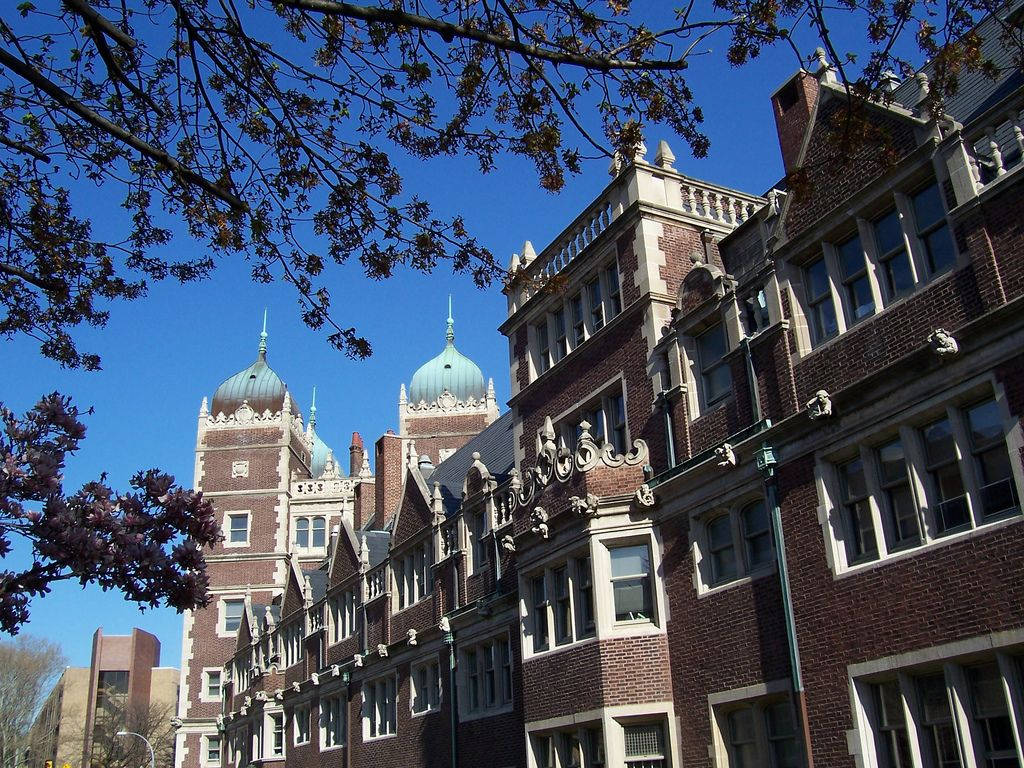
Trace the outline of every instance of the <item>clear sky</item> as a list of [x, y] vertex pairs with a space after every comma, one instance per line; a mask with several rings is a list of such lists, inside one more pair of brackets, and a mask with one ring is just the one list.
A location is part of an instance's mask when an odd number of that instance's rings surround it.
[[[78, 332], [82, 348], [102, 354], [101, 373], [67, 372], [41, 357], [28, 340], [0, 341], [0, 399], [17, 411], [26, 409], [43, 393], [59, 389], [96, 413], [86, 419], [89, 432], [80, 452], [69, 461], [65, 488], [72, 490], [106, 470], [114, 487], [124, 487], [134, 471], [156, 466], [192, 485], [197, 413], [203, 396], [211, 396], [219, 383], [255, 359], [263, 308], [269, 308], [269, 362], [284, 380], [307, 416], [312, 386], [317, 386], [318, 431], [344, 460], [353, 430], [361, 433], [368, 445], [387, 429], [396, 427], [398, 390], [420, 364], [439, 352], [443, 345], [448, 293], [453, 295], [456, 344], [494, 380], [500, 404], [508, 398], [508, 347], [496, 328], [506, 315], [505, 298], [497, 288], [479, 292], [468, 278], [440, 268], [431, 276], [403, 272], [383, 284], [362, 278], [357, 265], [334, 269], [329, 282], [338, 321], [355, 325], [375, 345], [373, 358], [358, 363], [343, 357], [302, 324], [292, 291], [285, 284], [254, 285], [243, 261], [223, 263], [210, 281], [184, 287], [170, 283], [154, 285], [145, 300], [113, 306], [110, 324], [102, 330]], [[461, 213], [479, 240], [504, 261], [529, 238], [539, 252], [608, 183], [607, 160], [589, 162], [557, 197], [540, 190], [531, 167], [505, 158], [494, 172], [482, 177], [473, 163], [459, 159], [404, 165], [408, 188], [429, 198], [442, 213]], [[661, 138], [670, 141], [681, 173], [759, 194], [779, 180], [782, 171], [769, 96], [797, 68], [794, 58], [783, 52], [738, 70], [728, 67], [720, 48], [696, 59], [688, 79], [703, 110], [712, 144], [709, 159], [694, 160], [683, 142], [655, 125], [646, 132], [650, 158]], [[23, 630], [61, 643], [72, 665], [88, 665], [91, 634], [100, 625], [106, 634], [121, 634], [138, 625], [161, 638], [163, 666], [180, 666], [181, 617], [170, 609], [140, 612], [116, 593], [65, 583], [31, 605], [32, 620]], [[102, 226], [106, 207], [117, 206], [121, 197], [115, 189], [101, 189], [94, 200], [96, 224]], [[181, 238], [172, 247], [189, 251], [199, 247]], [[10, 558], [15, 565], [27, 555], [22, 546]]]

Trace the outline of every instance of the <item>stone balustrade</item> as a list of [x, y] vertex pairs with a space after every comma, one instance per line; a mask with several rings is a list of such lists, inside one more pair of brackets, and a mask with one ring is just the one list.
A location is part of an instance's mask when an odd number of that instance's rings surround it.
[[458, 551], [457, 518], [454, 518], [443, 523], [440, 528], [441, 557], [445, 558], [449, 557]]
[[385, 562], [366, 572], [365, 576], [367, 595], [367, 600], [372, 600], [383, 594], [387, 591], [387, 563]]
[[1016, 98], [994, 108], [979, 123], [980, 127], [971, 131], [966, 137], [965, 146], [974, 183], [978, 191], [1021, 165], [1024, 157], [1024, 98], [1018, 94]]

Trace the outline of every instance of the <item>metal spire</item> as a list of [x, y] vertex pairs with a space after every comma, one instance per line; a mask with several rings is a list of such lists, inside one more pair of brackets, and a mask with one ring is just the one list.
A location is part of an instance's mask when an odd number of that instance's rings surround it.
[[267, 323], [267, 310], [265, 307], [263, 315], [263, 325], [260, 337], [260, 341], [258, 350], [259, 358], [261, 359], [265, 359], [267, 348], [267, 333], [266, 329]]
[[453, 343], [454, 339], [454, 323], [452, 315], [452, 301], [451, 294], [449, 294], [448, 301], [448, 313], [447, 322], [446, 339], [448, 343]]
[[315, 428], [316, 420], [316, 386], [313, 386], [312, 395], [312, 400], [310, 410], [309, 424], [310, 428]]

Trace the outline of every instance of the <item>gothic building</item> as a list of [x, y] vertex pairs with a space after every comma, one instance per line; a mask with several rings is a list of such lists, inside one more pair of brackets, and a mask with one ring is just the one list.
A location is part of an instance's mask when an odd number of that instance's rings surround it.
[[[813, 71], [800, 70], [771, 96], [785, 169], [802, 168], [801, 183], [754, 196], [682, 174], [667, 143], [612, 164], [610, 184], [539, 253], [528, 242], [510, 264], [507, 318], [499, 329], [509, 344], [511, 397], [502, 415], [478, 367], [456, 350], [451, 321], [442, 353], [422, 366], [399, 396], [398, 430], [377, 440], [372, 464], [355, 434], [346, 474], [266, 362], [265, 343], [254, 365], [224, 382], [199, 415], [195, 482], [224, 514], [225, 540], [208, 559], [215, 603], [185, 618], [177, 768], [375, 766], [612, 767], [885, 766], [1004, 768], [1024, 766], [1024, 558], [1021, 493], [1024, 488], [1024, 137], [1024, 77], [1008, 65], [996, 80], [968, 74], [940, 119], [923, 111], [929, 67], [856, 114], [884, 144], [841, 144], [846, 96], [823, 56]], [[986, 53], [1010, 65], [996, 33], [1004, 17], [980, 25]]]

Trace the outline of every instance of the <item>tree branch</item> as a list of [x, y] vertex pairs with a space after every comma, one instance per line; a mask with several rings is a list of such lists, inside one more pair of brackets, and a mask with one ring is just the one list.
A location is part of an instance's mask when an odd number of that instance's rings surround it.
[[548, 49], [482, 30], [393, 9], [374, 6], [361, 6], [334, 0], [276, 0], [280, 5], [291, 8], [383, 24], [412, 27], [435, 32], [448, 42], [457, 37], [478, 41], [499, 49], [554, 63], [604, 71], [619, 70], [683, 70], [687, 68], [685, 60], [626, 60], [597, 55], [592, 56]]
[[43, 162], [49, 163], [50, 159], [49, 155], [21, 142], [14, 141], [0, 135], [0, 144], [20, 153], [27, 154]]
[[105, 34], [113, 39], [120, 45], [129, 49], [135, 48], [137, 44], [135, 40], [114, 24], [100, 14], [84, 0], [63, 0], [64, 5]]
[[46, 280], [35, 275], [19, 267], [0, 262], [0, 274], [6, 274], [18, 278], [43, 290], [50, 291], [60, 291], [64, 287], [59, 283]]
[[34, 68], [11, 54], [7, 49], [0, 48], [0, 64], [17, 74], [65, 108], [92, 125], [124, 143], [160, 165], [176, 174], [184, 180], [199, 187], [237, 211], [247, 210], [247, 206], [242, 200], [184, 165], [164, 150], [145, 141], [90, 109]]

